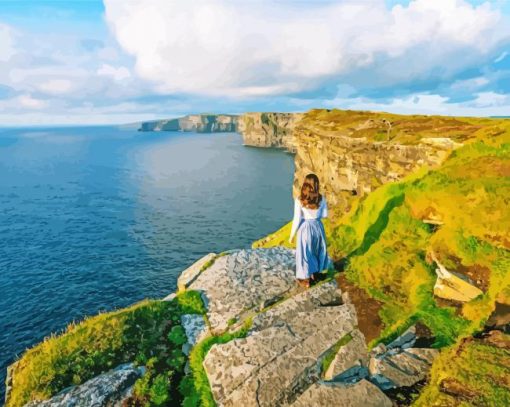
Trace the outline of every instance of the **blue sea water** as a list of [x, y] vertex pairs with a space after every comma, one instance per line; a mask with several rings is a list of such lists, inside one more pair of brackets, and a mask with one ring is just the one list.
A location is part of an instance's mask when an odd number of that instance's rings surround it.
[[[251, 242], [278, 228], [292, 217], [291, 189], [293, 172], [293, 157], [279, 150], [245, 147], [239, 134], [145, 133], [111, 127], [80, 127], [76, 128], [0, 129], [0, 380], [4, 383], [6, 366], [22, 351], [40, 341], [49, 334], [63, 329], [70, 322], [103, 311], [123, 307], [145, 298], [160, 298], [175, 290], [177, 277], [184, 268], [208, 252], [250, 247]], [[3, 400], [4, 386], [0, 386], [0, 400]]]

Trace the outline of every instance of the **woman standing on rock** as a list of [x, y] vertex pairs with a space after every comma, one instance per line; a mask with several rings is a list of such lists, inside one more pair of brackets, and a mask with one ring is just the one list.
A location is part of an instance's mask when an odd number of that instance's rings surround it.
[[327, 268], [329, 263], [324, 227], [320, 219], [328, 217], [328, 212], [326, 200], [319, 192], [319, 178], [314, 174], [308, 174], [305, 179], [302, 185], [299, 197], [295, 199], [294, 210], [294, 216], [289, 241], [291, 244], [297, 231], [296, 254], [296, 277], [299, 284], [307, 288], [310, 287], [310, 280], [316, 280], [315, 274]]

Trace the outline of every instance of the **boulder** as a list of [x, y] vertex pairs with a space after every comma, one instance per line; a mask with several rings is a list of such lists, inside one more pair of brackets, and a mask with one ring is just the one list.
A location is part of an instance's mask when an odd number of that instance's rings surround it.
[[216, 255], [215, 253], [209, 253], [194, 263], [180, 274], [177, 282], [178, 290], [183, 291], [190, 286], [190, 285], [198, 276], [203, 270], [207, 263], [211, 262], [215, 259]]
[[382, 355], [374, 356], [370, 359], [369, 368], [370, 380], [384, 390], [407, 386], [411, 386], [425, 378], [429, 371], [434, 357], [438, 354], [438, 350], [432, 349], [411, 348], [406, 350], [390, 351]]
[[399, 348], [403, 349], [410, 348], [415, 344], [416, 340], [416, 328], [414, 325], [409, 328], [402, 334], [396, 339], [386, 346], [386, 351], [389, 350]]
[[100, 375], [78, 386], [75, 386], [67, 389], [48, 400], [30, 402], [25, 406], [32, 407], [96, 407], [111, 406], [117, 404], [129, 396], [131, 389], [136, 380], [143, 374], [143, 369], [134, 367], [131, 363], [119, 366], [115, 369]]
[[483, 294], [481, 290], [462, 278], [449, 271], [433, 256], [433, 258], [439, 268], [436, 269], [437, 279], [434, 288], [434, 295], [441, 298], [461, 302], [468, 302]]
[[316, 383], [310, 386], [295, 402], [290, 405], [293, 407], [331, 406], [354, 407], [391, 407], [393, 402], [377, 387], [366, 380], [362, 380], [352, 385], [345, 385], [334, 383]]
[[207, 305], [208, 310], [207, 314], [213, 334], [225, 331], [230, 325], [232, 320], [242, 320], [242, 316], [253, 310], [259, 310], [262, 303], [269, 304], [284, 297], [295, 287], [295, 251], [283, 248], [273, 248], [269, 249], [255, 249], [239, 250], [217, 258], [212, 265], [197, 276], [191, 283], [188, 288], [200, 291]]
[[[367, 349], [364, 336], [360, 331], [356, 329], [350, 333], [352, 339], [339, 349], [334, 359], [325, 373], [323, 377], [327, 380], [357, 381], [355, 380], [358, 378], [364, 377], [366, 371], [365, 367], [368, 366], [368, 358]], [[341, 377], [344, 372], [348, 374]]]
[[332, 348], [339, 339], [354, 329], [355, 321], [347, 305], [338, 305], [341, 301], [339, 289], [333, 281], [312, 288], [297, 295], [254, 317], [252, 326], [246, 338], [233, 340], [225, 344], [213, 346], [205, 358], [204, 367], [208, 376], [214, 398], [219, 406], [272, 406], [285, 404], [290, 402], [310, 385], [319, 379], [321, 362], [328, 350]]

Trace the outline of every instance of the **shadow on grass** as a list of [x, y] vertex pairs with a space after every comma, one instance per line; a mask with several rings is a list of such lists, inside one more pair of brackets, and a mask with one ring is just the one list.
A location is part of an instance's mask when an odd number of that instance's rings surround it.
[[351, 257], [362, 255], [366, 253], [374, 243], [379, 240], [380, 236], [387, 226], [389, 220], [389, 216], [392, 210], [402, 205], [406, 194], [402, 193], [388, 200], [386, 204], [379, 214], [377, 220], [367, 229], [362, 242], [358, 248], [357, 248], [347, 256], [347, 259]]

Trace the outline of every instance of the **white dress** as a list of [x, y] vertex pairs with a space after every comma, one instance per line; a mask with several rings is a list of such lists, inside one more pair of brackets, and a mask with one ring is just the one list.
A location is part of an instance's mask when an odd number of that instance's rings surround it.
[[327, 217], [328, 213], [326, 200], [323, 196], [318, 209], [312, 209], [303, 207], [299, 199], [295, 199], [294, 210], [294, 217], [290, 236], [289, 240], [291, 240], [297, 232], [296, 249], [296, 278], [301, 279], [308, 279], [314, 273], [327, 269], [329, 265], [329, 258], [327, 254], [327, 246], [324, 228], [321, 219]]

